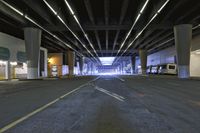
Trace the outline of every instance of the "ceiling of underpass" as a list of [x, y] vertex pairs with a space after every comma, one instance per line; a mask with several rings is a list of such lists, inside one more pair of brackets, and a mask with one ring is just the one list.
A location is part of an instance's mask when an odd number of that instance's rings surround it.
[[[168, 0], [150, 0], [138, 20], [133, 27], [129, 35], [128, 34], [132, 26], [145, 3], [146, 0], [1, 0], [0, 5], [0, 31], [23, 39], [23, 28], [29, 26], [37, 26], [35, 25], [24, 17], [26, 15], [52, 34], [57, 36], [60, 40], [56, 39], [50, 34], [46, 32], [43, 32], [42, 39], [42, 46], [46, 48], [51, 52], [63, 52], [69, 48], [65, 45], [68, 44], [75, 50], [86, 56], [102, 57], [105, 56], [129, 56], [137, 53], [137, 49], [142, 48], [146, 48], [150, 54], [170, 46], [174, 45], [173, 36], [173, 25], [189, 23], [193, 25], [193, 27], [197, 26], [200, 22], [200, 4], [199, 0], [170, 0], [169, 1], [151, 22], [150, 21], [157, 12]], [[1, 2], [3, 1], [23, 13], [22, 17], [10, 8], [5, 3]], [[199, 28], [194, 29], [193, 35], [199, 34]], [[53, 13], [52, 9], [56, 12], [57, 13]], [[70, 8], [73, 10], [70, 13]], [[77, 22], [75, 19], [76, 16]]]

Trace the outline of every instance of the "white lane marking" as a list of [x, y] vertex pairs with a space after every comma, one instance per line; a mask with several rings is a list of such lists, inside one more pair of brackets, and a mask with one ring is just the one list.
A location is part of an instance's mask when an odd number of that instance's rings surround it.
[[125, 82], [125, 80], [119, 77], [115, 76], [116, 78], [123, 82]]
[[10, 124], [7, 125], [2, 128], [0, 128], [0, 133], [2, 133], [8, 130], [9, 129], [13, 128], [13, 127], [29, 118], [38, 113], [42, 111], [50, 106], [55, 103], [67, 96], [75, 92], [85, 86], [92, 82], [93, 82], [99, 79], [100, 77], [100, 76], [96, 78], [95, 79], [88, 82], [82, 85], [77, 88], [76, 88], [73, 90], [63, 95], [47, 104], [41, 107], [26, 115], [15, 121], [10, 123]]
[[104, 89], [97, 86], [95, 86], [95, 89], [100, 91], [118, 100], [122, 102], [124, 102], [125, 98], [117, 94]]

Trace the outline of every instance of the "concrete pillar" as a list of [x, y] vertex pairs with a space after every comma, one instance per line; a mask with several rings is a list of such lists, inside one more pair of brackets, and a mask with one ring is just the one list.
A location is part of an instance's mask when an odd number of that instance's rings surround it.
[[[44, 70], [42, 76], [43, 77], [47, 77], [48, 75], [48, 50], [46, 48], [42, 48], [41, 46], [40, 51], [41, 49], [44, 53]], [[41, 69], [40, 67], [39, 69]], [[41, 55], [40, 56], [41, 58]]]
[[136, 59], [134, 55], [131, 59], [132, 67], [132, 74], [136, 73], [135, 72], [135, 63]]
[[126, 61], [123, 61], [123, 74], [126, 74], [126, 68], [125, 70], [126, 65]]
[[120, 66], [120, 71], [122, 75], [123, 73], [123, 65], [121, 61]]
[[175, 26], [174, 27], [175, 43], [177, 56], [178, 72], [178, 77], [181, 78], [189, 78], [190, 76], [190, 55], [191, 47], [192, 31], [192, 25], [188, 24], [184, 24]]
[[87, 64], [87, 75], [89, 75], [90, 67], [89, 69], [90, 66], [88, 65], [90, 65], [88, 61]]
[[69, 49], [67, 53], [68, 55], [68, 63], [69, 73], [69, 77], [73, 76], [74, 75], [74, 71], [75, 59], [75, 52], [70, 50]]
[[80, 69], [80, 74], [83, 75], [83, 69], [84, 61], [84, 57], [80, 57], [79, 65]]
[[40, 53], [41, 37], [42, 32], [41, 30], [36, 28], [28, 27], [29, 28], [24, 28], [24, 34], [25, 44], [27, 56], [27, 66], [28, 68], [27, 79], [37, 79], [39, 76], [39, 61]]
[[147, 51], [143, 49], [141, 49], [140, 48], [139, 53], [141, 64], [141, 70], [143, 75], [147, 74], [146, 73], [147, 65]]
[[93, 73], [93, 64], [94, 63], [90, 62], [90, 75], [94, 74]]
[[6, 61], [6, 65], [5, 74], [5, 79], [10, 80], [11, 80], [11, 68], [10, 61]]

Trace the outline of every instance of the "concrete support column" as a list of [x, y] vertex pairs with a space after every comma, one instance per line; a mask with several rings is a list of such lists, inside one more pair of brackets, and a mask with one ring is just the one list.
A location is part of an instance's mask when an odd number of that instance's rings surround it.
[[135, 63], [136, 59], [134, 55], [131, 59], [132, 67], [132, 74], [136, 73], [135, 72]]
[[10, 61], [6, 61], [6, 65], [5, 74], [5, 79], [7, 80], [11, 80], [11, 68]]
[[41, 37], [42, 32], [41, 30], [36, 28], [28, 27], [29, 28], [24, 28], [24, 34], [25, 44], [27, 56], [27, 64], [28, 68], [27, 79], [37, 79], [39, 76], [39, 61], [40, 53]]
[[126, 74], [126, 70], [125, 69], [126, 65], [126, 61], [123, 61], [123, 74]]
[[83, 69], [84, 61], [84, 57], [80, 57], [79, 68], [80, 66], [80, 74], [83, 75]]
[[91, 74], [90, 73], [90, 64], [91, 63], [87, 62], [87, 75]]
[[69, 73], [69, 77], [73, 76], [74, 75], [74, 71], [75, 59], [75, 52], [70, 50], [69, 49], [67, 53], [68, 55], [68, 63]]
[[123, 65], [121, 61], [120, 66], [120, 71], [122, 75], [123, 73]]
[[147, 65], [147, 51], [143, 49], [141, 49], [140, 48], [139, 53], [141, 64], [141, 70], [143, 75], [147, 74], [146, 73]]
[[184, 25], [180, 25], [174, 26], [175, 43], [176, 49], [177, 58], [178, 70], [178, 77], [181, 78], [189, 78], [190, 76], [190, 55], [191, 47], [192, 31], [192, 25], [188, 24], [182, 24]]
[[90, 65], [90, 75], [94, 74], [93, 73], [93, 62], [91, 62]]

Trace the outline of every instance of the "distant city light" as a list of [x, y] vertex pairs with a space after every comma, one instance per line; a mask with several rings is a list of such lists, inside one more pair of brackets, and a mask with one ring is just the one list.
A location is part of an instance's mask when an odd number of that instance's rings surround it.
[[100, 57], [100, 62], [101, 60], [102, 65], [112, 65], [113, 61], [114, 61], [115, 57]]

